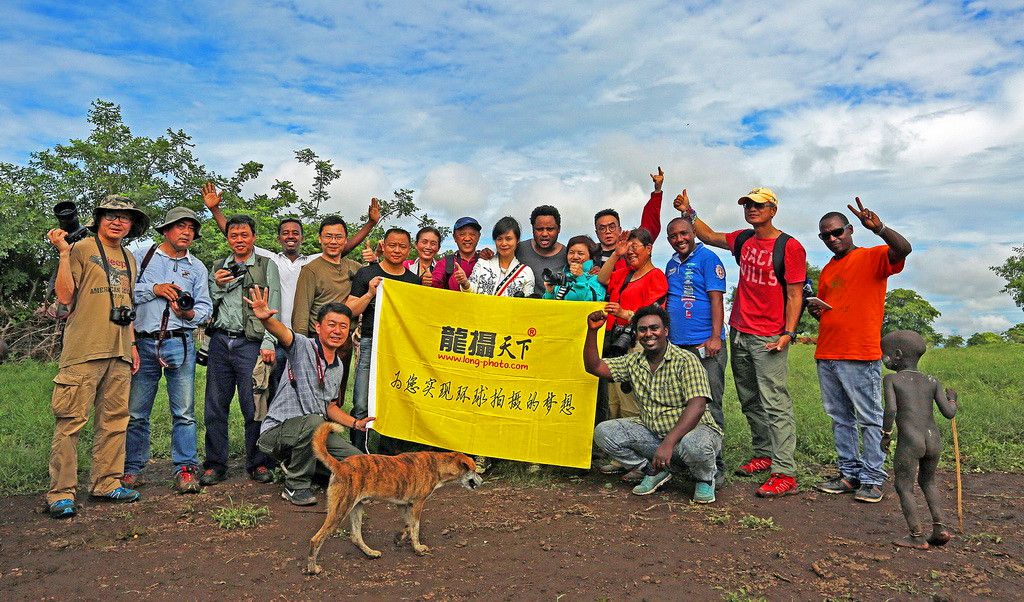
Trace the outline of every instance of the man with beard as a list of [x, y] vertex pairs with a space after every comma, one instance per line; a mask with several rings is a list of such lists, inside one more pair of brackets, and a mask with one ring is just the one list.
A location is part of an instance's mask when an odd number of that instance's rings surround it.
[[530, 267], [534, 274], [535, 285], [534, 290], [543, 292], [544, 284], [542, 273], [545, 268], [552, 272], [556, 272], [564, 267], [567, 262], [565, 246], [556, 240], [560, 231], [560, 214], [555, 207], [548, 205], [542, 205], [535, 208], [531, 214], [530, 219], [533, 230], [533, 238], [521, 241], [518, 245], [516, 251], [516, 258], [522, 263]]
[[55, 422], [49, 466], [50, 488], [46, 496], [50, 517], [71, 518], [76, 512], [78, 437], [88, 421], [91, 405], [94, 417], [90, 494], [95, 498], [119, 502], [135, 502], [140, 496], [136, 490], [125, 487], [119, 482], [125, 463], [125, 434], [128, 421], [128, 403], [131, 373], [138, 369], [138, 355], [134, 348], [132, 292], [137, 271], [134, 259], [122, 246], [124, 239], [138, 237], [148, 229], [149, 218], [126, 197], [110, 194], [95, 208], [90, 228], [96, 235], [70, 245], [65, 239], [68, 233], [58, 228], [48, 231], [48, 240], [60, 254], [54, 287], [57, 301], [72, 308], [67, 320], [51, 404]]
[[641, 471], [644, 477], [632, 491], [636, 495], [652, 494], [671, 478], [672, 459], [685, 466], [696, 481], [693, 502], [710, 503], [715, 501], [715, 456], [722, 446], [722, 431], [706, 408], [710, 390], [706, 373], [695, 356], [669, 343], [669, 315], [662, 307], [649, 305], [638, 309], [631, 319], [641, 350], [620, 357], [600, 359], [595, 338], [607, 318], [601, 311], [588, 315], [588, 328], [583, 353], [584, 367], [591, 375], [619, 382], [632, 381], [640, 411], [639, 417], [608, 420], [596, 426], [593, 441], [612, 458], [628, 469]]
[[[824, 409], [832, 420], [839, 474], [814, 487], [821, 491], [834, 494], [854, 493], [854, 500], [871, 503], [881, 501], [883, 484], [887, 476], [883, 467], [885, 453], [880, 445], [883, 420], [881, 366], [881, 333], [888, 277], [901, 272], [912, 247], [902, 235], [886, 225], [856, 197], [858, 208], [848, 207], [866, 229], [880, 237], [885, 244], [867, 248], [856, 247], [853, 240], [853, 227], [845, 215], [838, 212], [827, 213], [819, 221], [819, 237], [834, 256], [823, 268], [819, 279], [818, 300], [809, 302], [808, 310], [820, 323], [815, 355]], [[862, 450], [858, 449], [858, 432], [862, 443]]]
[[130, 418], [127, 431], [123, 484], [132, 488], [139, 484], [139, 476], [150, 458], [150, 417], [161, 374], [166, 377], [168, 401], [172, 419], [171, 442], [171, 458], [175, 468], [175, 489], [180, 493], [196, 493], [200, 491], [194, 407], [194, 384], [196, 357], [192, 331], [210, 317], [212, 308], [206, 267], [189, 253], [189, 248], [200, 235], [200, 222], [194, 211], [185, 207], [177, 207], [168, 211], [163, 222], [153, 228], [164, 237], [161, 243], [135, 251], [136, 262], [140, 267], [134, 293], [137, 315], [134, 325], [140, 367], [132, 379], [129, 403]]

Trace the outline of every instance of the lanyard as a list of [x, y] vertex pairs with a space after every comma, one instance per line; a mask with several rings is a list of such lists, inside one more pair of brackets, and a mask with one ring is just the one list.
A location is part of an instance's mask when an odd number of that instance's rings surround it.
[[[96, 242], [103, 265], [104, 270], [108, 285], [108, 292], [112, 308], [118, 307], [115, 302], [112, 290], [113, 285], [110, 276], [110, 272], [111, 268], [106, 256], [103, 242], [97, 238]], [[132, 278], [131, 267], [127, 254], [123, 246], [120, 247], [124, 259], [130, 287]], [[133, 295], [129, 295], [130, 300]]]
[[501, 296], [508, 286], [510, 286], [516, 277], [525, 270], [525, 264], [520, 264], [514, 271], [510, 265], [509, 271], [503, 279], [498, 284], [494, 296]]
[[[314, 348], [315, 354], [315, 364], [319, 386], [322, 390], [325, 385], [325, 375], [326, 369], [325, 365], [326, 361], [322, 355], [322, 351], [316, 343], [311, 342]], [[289, 359], [287, 370], [289, 381], [293, 388], [297, 388], [297, 380], [291, 367], [291, 362]]]

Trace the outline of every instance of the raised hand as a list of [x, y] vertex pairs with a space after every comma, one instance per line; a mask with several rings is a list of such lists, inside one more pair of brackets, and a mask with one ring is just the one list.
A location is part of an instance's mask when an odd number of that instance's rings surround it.
[[70, 244], [65, 239], [67, 232], [59, 228], [55, 228], [48, 231], [47, 237], [51, 245], [55, 247], [60, 253], [63, 253], [70, 249]]
[[659, 165], [657, 174], [650, 174], [654, 184], [654, 191], [659, 193], [662, 189], [662, 187], [664, 180], [664, 173], [661, 167]]
[[684, 188], [680, 194], [675, 197], [673, 204], [674, 208], [682, 213], [690, 213], [692, 210], [688, 196], [687, 190]]
[[880, 218], [872, 211], [864, 207], [859, 197], [854, 197], [858, 207], [856, 210], [853, 206], [848, 204], [849, 210], [860, 220], [862, 225], [867, 229], [877, 234], [883, 229], [883, 224]]
[[368, 241], [364, 244], [364, 248], [361, 253], [362, 259], [364, 263], [374, 263], [378, 261], [378, 257], [376, 253], [370, 248], [370, 242]]
[[619, 258], [625, 257], [628, 248], [630, 231], [624, 229], [621, 233], [615, 245], [615, 253]]
[[261, 320], [266, 320], [274, 316], [278, 311], [268, 307], [269, 292], [269, 288], [265, 289], [261, 289], [261, 287], [255, 286], [250, 289], [250, 296], [243, 299], [251, 306], [254, 316]]
[[602, 311], [596, 311], [589, 314], [587, 318], [588, 324], [589, 329], [595, 329], [599, 328], [604, 325], [606, 320], [606, 314]]
[[219, 206], [222, 200], [222, 193], [218, 192], [215, 185], [211, 182], [206, 182], [202, 188], [202, 198], [205, 206], [211, 210], [216, 207]]
[[368, 219], [371, 223], [376, 224], [380, 221], [381, 217], [381, 213], [380, 202], [378, 198], [372, 198], [368, 210]]

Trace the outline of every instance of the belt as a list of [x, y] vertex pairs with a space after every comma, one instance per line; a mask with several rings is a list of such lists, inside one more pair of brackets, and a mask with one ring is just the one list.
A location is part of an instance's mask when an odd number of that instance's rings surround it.
[[231, 331], [224, 329], [211, 327], [207, 329], [207, 332], [211, 334], [222, 334], [230, 338], [244, 338], [245, 336], [244, 331]]
[[[179, 337], [184, 337], [191, 333], [192, 329], [177, 329], [173, 330], [169, 330], [164, 333], [166, 338]], [[136, 332], [135, 334], [137, 339], [159, 339], [161, 334], [159, 330], [154, 332]]]

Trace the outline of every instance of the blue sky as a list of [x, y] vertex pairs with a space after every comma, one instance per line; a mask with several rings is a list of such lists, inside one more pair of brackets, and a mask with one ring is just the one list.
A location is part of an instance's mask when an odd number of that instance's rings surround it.
[[[664, 220], [671, 218], [671, 197], [685, 186], [703, 218], [720, 231], [743, 226], [735, 199], [756, 185], [773, 186], [782, 201], [776, 224], [802, 241], [818, 266], [829, 256], [815, 236], [817, 218], [828, 210], [843, 210], [856, 194], [916, 245], [906, 270], [890, 284], [917, 289], [944, 313], [936, 324], [944, 332], [1000, 331], [1024, 319], [987, 266], [1001, 263], [1022, 238], [1020, 174], [1024, 155], [1024, 4], [1019, 2], [762, 3], [734, 2], [529, 3], [223, 2], [5, 3], [0, 13], [0, 91], [0, 160], [23, 162], [31, 152], [86, 133], [84, 114], [95, 97], [117, 102], [134, 131], [156, 136], [169, 126], [192, 134], [200, 160], [223, 174], [252, 159], [267, 166], [253, 190], [266, 189], [276, 178], [307, 184], [312, 175], [292, 160], [290, 151], [309, 146], [344, 170], [333, 190], [332, 208], [352, 218], [363, 212], [369, 197], [412, 187], [421, 206], [444, 221], [469, 212], [487, 224], [508, 213], [526, 223], [531, 207], [545, 202], [560, 207], [565, 235], [592, 231], [592, 213], [608, 206], [619, 208], [627, 225], [636, 221], [658, 164], [667, 172]], [[668, 259], [667, 242], [658, 241], [655, 261]], [[857, 231], [859, 244], [874, 244], [873, 235]]]

